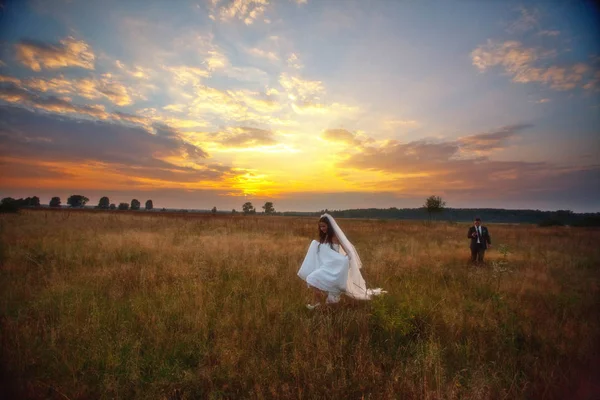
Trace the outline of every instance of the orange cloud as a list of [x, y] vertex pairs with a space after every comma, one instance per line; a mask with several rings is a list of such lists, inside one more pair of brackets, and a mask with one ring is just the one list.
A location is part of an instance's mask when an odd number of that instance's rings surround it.
[[[154, 183], [159, 187], [205, 187], [207, 182], [217, 185], [227, 179], [246, 172], [240, 169], [235, 170], [230, 167], [213, 162], [207, 165], [204, 160], [209, 156], [201, 147], [193, 145], [183, 140], [179, 132], [167, 126], [156, 124], [152, 125], [153, 133], [135, 127], [99, 121], [95, 122], [37, 113], [12, 107], [0, 107], [0, 117], [9, 123], [20, 134], [4, 136], [0, 144], [3, 154], [10, 154], [12, 158], [11, 164], [22, 163], [42, 163], [65, 167], [75, 175], [87, 178], [87, 184], [106, 182], [112, 182], [118, 187], [120, 182], [129, 182], [129, 186], [140, 187]], [[68, 176], [69, 184], [80, 183], [74, 176]], [[48, 106], [68, 106], [56, 102]], [[60, 171], [55, 171], [56, 179], [61, 177]], [[28, 173], [29, 177], [35, 177], [34, 173]], [[123, 119], [130, 117], [121, 113]], [[52, 175], [43, 177], [52, 180]], [[78, 164], [81, 168], [70, 168]], [[63, 111], [54, 108], [53, 112]]]
[[77, 67], [94, 70], [95, 56], [89, 45], [84, 41], [79, 41], [72, 37], [68, 37], [60, 41], [60, 44], [51, 44], [30, 40], [23, 40], [16, 44], [16, 54], [17, 60], [34, 71], [40, 71], [44, 68], [49, 69], [55, 69], [69, 67]]
[[8, 76], [2, 75], [0, 75], [0, 83], [12, 83], [10, 84], [20, 85], [21, 82], [20, 79]]
[[[529, 127], [525, 124], [505, 127], [490, 133], [465, 136], [453, 141], [416, 141], [404, 143], [391, 141], [378, 146], [364, 146], [357, 152], [350, 153], [344, 152], [345, 157], [337, 161], [337, 168], [352, 172], [345, 177], [346, 180], [363, 175], [360, 179], [365, 182], [371, 182], [371, 190], [377, 191], [388, 190], [399, 192], [408, 192], [414, 195], [424, 195], [432, 191], [443, 193], [466, 194], [484, 197], [488, 194], [494, 196], [500, 193], [507, 196], [511, 193], [518, 195], [528, 191], [555, 189], [551, 182], [567, 185], [571, 176], [583, 177], [597, 174], [598, 167], [569, 168], [542, 162], [512, 161], [495, 161], [488, 158], [487, 154], [507, 147], [507, 142]], [[330, 134], [341, 140], [349, 141], [353, 138], [348, 132], [339, 131]]]
[[326, 140], [340, 142], [350, 144], [355, 144], [357, 145], [361, 143], [361, 141], [357, 139], [355, 135], [347, 130], [343, 129], [328, 129], [323, 131], [321, 137]]

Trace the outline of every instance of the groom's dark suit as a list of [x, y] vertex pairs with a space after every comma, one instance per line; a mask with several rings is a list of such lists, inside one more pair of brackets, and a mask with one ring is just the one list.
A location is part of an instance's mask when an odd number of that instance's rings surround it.
[[471, 262], [483, 262], [486, 249], [488, 248], [488, 244], [491, 245], [491, 238], [487, 227], [481, 225], [477, 228], [476, 226], [471, 226], [469, 229], [467, 238], [471, 239], [470, 247], [471, 251]]

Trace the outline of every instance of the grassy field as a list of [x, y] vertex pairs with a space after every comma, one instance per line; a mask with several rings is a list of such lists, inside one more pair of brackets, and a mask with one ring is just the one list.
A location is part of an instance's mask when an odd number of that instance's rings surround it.
[[275, 217], [207, 216], [104, 212], [29, 211], [0, 217], [0, 330], [3, 391], [14, 398], [53, 399], [117, 398], [162, 399], [278, 398], [287, 399], [586, 399], [599, 398], [600, 288], [600, 230], [503, 225], [489, 225], [495, 249], [487, 253], [488, 266], [478, 269], [468, 265], [467, 224], [337, 220], [359, 251], [364, 264], [363, 273], [370, 287], [383, 287], [390, 293], [369, 303], [344, 300], [334, 307], [309, 311], [304, 307], [310, 294], [296, 274], [310, 242], [317, 234], [317, 219]]

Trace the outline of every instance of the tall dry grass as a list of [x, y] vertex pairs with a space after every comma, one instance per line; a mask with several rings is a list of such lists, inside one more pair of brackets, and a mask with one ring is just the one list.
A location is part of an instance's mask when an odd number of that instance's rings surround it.
[[274, 217], [203, 217], [43, 211], [1, 216], [0, 279], [1, 356], [5, 393], [21, 398], [218, 399], [222, 398], [367, 399], [517, 399], [585, 398], [599, 392], [594, 380], [598, 371], [600, 234], [598, 230], [501, 225], [489, 225], [496, 250], [488, 252], [486, 268], [469, 267], [465, 224], [343, 220], [338, 221], [361, 254], [368, 285], [387, 289], [390, 293], [369, 303], [345, 299], [339, 306], [310, 312], [305, 306], [309, 293], [296, 273], [317, 227], [314, 219]]

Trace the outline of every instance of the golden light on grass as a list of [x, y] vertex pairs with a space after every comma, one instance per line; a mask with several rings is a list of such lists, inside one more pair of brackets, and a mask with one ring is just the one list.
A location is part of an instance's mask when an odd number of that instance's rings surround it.
[[364, 263], [363, 274], [369, 285], [385, 287], [389, 294], [370, 302], [343, 301], [338, 307], [311, 312], [304, 308], [309, 294], [296, 273], [317, 227], [315, 218], [216, 216], [192, 214], [129, 212], [60, 211], [26, 211], [18, 215], [0, 215], [0, 329], [2, 368], [15, 398], [252, 398], [502, 399], [583, 398], [590, 394], [600, 331], [598, 308], [600, 247], [598, 230], [489, 224], [495, 248], [487, 254], [488, 266], [479, 269], [468, 266], [467, 224], [393, 221], [338, 220], [350, 239], [354, 242]]

